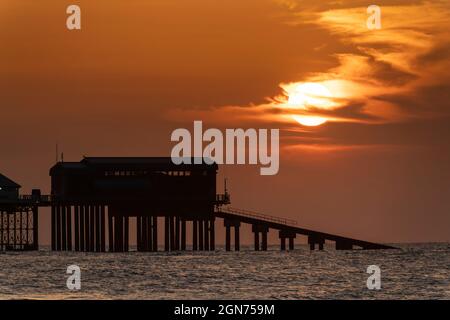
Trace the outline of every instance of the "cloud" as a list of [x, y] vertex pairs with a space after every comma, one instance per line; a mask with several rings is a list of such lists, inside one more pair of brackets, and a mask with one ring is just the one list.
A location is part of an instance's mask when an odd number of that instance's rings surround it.
[[[447, 67], [450, 56], [449, 47], [450, 3], [442, 1], [407, 3], [400, 0], [392, 3], [381, 6], [382, 14], [382, 30], [367, 30], [365, 23], [367, 15], [365, 7], [359, 6], [327, 10], [319, 12], [319, 18], [314, 22], [327, 29], [342, 41], [352, 45], [351, 52], [339, 55], [339, 66], [321, 74], [321, 78], [339, 78], [357, 83], [364, 83], [366, 88], [366, 98], [367, 112], [385, 116], [387, 121], [393, 120], [397, 121], [408, 120], [413, 112], [420, 112], [420, 108], [416, 102], [416, 108], [410, 109], [403, 103], [397, 103], [410, 98], [423, 102], [422, 109], [429, 109], [433, 107], [428, 105], [430, 100], [421, 95], [431, 90], [438, 94], [444, 92], [448, 86], [447, 77], [441, 78], [437, 84], [435, 78], [439, 71]], [[376, 102], [382, 103], [390, 102], [393, 114], [385, 113], [386, 109]], [[354, 86], [355, 91], [365, 91], [360, 87]], [[387, 96], [396, 97], [388, 100]], [[362, 4], [355, 1], [355, 5]]]
[[[280, 84], [280, 94], [268, 99], [268, 103], [259, 105], [249, 105], [239, 109], [244, 118], [260, 119], [264, 124], [267, 120], [301, 136], [300, 142], [305, 145], [308, 136], [314, 144], [367, 145], [403, 145], [426, 144], [428, 140], [420, 137], [439, 124], [439, 133], [450, 138], [443, 128], [449, 123], [450, 77], [445, 70], [450, 70], [450, 4], [446, 1], [387, 1], [382, 6], [382, 30], [368, 30], [366, 26], [367, 14], [367, 1], [347, 1], [343, 2], [329, 1], [309, 1], [281, 0], [275, 1], [291, 13], [285, 22], [297, 29], [314, 25], [328, 32], [334, 40], [315, 46], [315, 51], [331, 50], [341, 44], [341, 50], [317, 56], [334, 64], [334, 66], [304, 74], [294, 81]], [[308, 83], [323, 85], [331, 91], [332, 97], [326, 97], [334, 107], [325, 108], [312, 105], [296, 107], [289, 106], [289, 88]], [[312, 130], [294, 130], [298, 125], [290, 117], [295, 114], [324, 117], [335, 124]], [[319, 132], [322, 139], [314, 140], [315, 132]], [[230, 112], [234, 107], [227, 107], [220, 112]], [[435, 142], [443, 143], [445, 139], [434, 138]]]
[[[181, 55], [185, 59], [167, 63], [160, 57], [161, 67], [166, 67], [165, 77], [147, 78], [149, 84], [146, 90], [139, 88], [139, 93], [158, 110], [163, 110], [158, 115], [171, 123], [186, 122], [201, 119], [209, 126], [224, 127], [277, 127], [302, 139], [285, 139], [288, 144], [303, 143], [310, 139], [314, 144], [350, 146], [361, 145], [390, 145], [397, 131], [403, 138], [398, 140], [406, 144], [423, 143], [404, 123], [413, 123], [421, 127], [432, 128], [433, 118], [447, 119], [450, 79], [446, 72], [450, 67], [450, 39], [449, 35], [450, 5], [447, 1], [384, 1], [380, 3], [382, 11], [382, 30], [368, 30], [366, 26], [367, 14], [367, 2], [358, 0], [350, 1], [320, 1], [280, 0], [256, 5], [256, 1], [242, 8], [242, 13], [231, 14], [231, 10], [211, 27], [211, 33], [227, 35], [220, 44], [207, 32], [198, 40], [198, 30], [194, 28], [197, 48], [193, 47]], [[312, 104], [292, 106], [288, 105], [290, 88], [307, 83], [318, 84], [327, 88], [332, 94], [326, 98], [330, 106], [326, 108]], [[293, 119], [294, 115], [322, 117], [329, 121], [321, 128], [304, 128]], [[234, 16], [236, 27], [227, 30], [221, 25]], [[250, 11], [254, 11], [252, 24], [248, 24], [244, 18]], [[389, 135], [380, 135], [378, 131], [385, 127]], [[353, 132], [359, 137], [356, 142], [348, 132]], [[225, 49], [223, 56], [217, 52], [219, 48]], [[195, 79], [188, 74], [195, 69]], [[322, 99], [313, 93], [309, 93], [310, 97]], [[153, 64], [143, 65], [146, 70]], [[320, 134], [321, 139], [316, 140], [316, 134]], [[148, 53], [153, 47], [142, 51]], [[190, 60], [192, 65], [186, 73]]]

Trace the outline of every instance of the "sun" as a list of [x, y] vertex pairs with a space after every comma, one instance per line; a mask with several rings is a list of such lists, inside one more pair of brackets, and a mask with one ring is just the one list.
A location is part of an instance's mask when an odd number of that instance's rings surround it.
[[296, 85], [292, 89], [292, 91], [288, 92], [288, 104], [291, 106], [295, 106], [304, 108], [313, 107], [318, 108], [327, 109], [333, 106], [333, 102], [331, 101], [332, 95], [329, 89], [323, 85], [318, 83], [304, 83]]
[[[312, 109], [332, 109], [336, 105], [332, 98], [334, 98], [330, 90], [324, 84], [309, 82], [293, 84], [289, 85], [284, 88], [288, 98], [286, 103], [288, 108], [298, 109], [304, 111]], [[325, 117], [304, 115], [298, 114], [291, 117], [300, 124], [306, 126], [318, 126], [326, 123], [328, 119]]]
[[311, 116], [305, 116], [297, 115], [293, 115], [292, 118], [300, 124], [304, 126], [318, 126], [327, 122], [327, 119], [323, 117]]

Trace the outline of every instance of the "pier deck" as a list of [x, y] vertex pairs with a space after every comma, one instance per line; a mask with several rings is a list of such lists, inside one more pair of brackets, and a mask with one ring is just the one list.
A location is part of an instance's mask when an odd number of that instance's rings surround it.
[[[331, 234], [312, 230], [299, 227], [295, 221], [244, 210], [227, 207], [218, 207], [215, 213], [216, 217], [224, 219], [224, 226], [235, 227], [235, 232], [239, 232], [237, 226], [243, 223], [249, 224], [253, 226], [253, 233], [262, 233], [262, 244], [260, 245], [255, 241], [255, 249], [266, 248], [267, 244], [265, 240], [269, 229], [279, 230], [279, 237], [281, 241], [281, 249], [285, 250], [284, 240], [289, 238], [291, 250], [293, 248], [293, 239], [298, 235], [303, 235], [308, 237], [308, 243], [313, 251], [317, 244], [319, 249], [323, 249], [323, 245], [326, 240], [335, 242], [337, 250], [350, 250], [355, 246], [364, 249], [395, 249], [394, 247], [386, 245]], [[259, 235], [254, 237], [259, 243]], [[228, 242], [225, 247], [230, 248], [230, 244]]]

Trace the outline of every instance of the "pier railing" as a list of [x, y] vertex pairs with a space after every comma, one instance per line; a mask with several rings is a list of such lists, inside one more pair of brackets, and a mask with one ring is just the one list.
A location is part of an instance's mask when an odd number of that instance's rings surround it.
[[230, 204], [230, 195], [227, 193], [223, 194], [217, 194], [216, 197], [216, 205], [220, 206]]
[[17, 198], [21, 201], [28, 202], [33, 202], [37, 203], [41, 202], [50, 203], [54, 197], [50, 195], [35, 195], [31, 194], [33, 195], [19, 195], [19, 198]]
[[283, 218], [255, 212], [247, 210], [239, 209], [228, 206], [224, 207], [221, 207], [217, 208], [218, 211], [223, 213], [227, 213], [235, 215], [248, 217], [257, 219], [269, 222], [281, 224], [291, 226], [295, 226], [297, 225], [297, 221], [291, 219]]

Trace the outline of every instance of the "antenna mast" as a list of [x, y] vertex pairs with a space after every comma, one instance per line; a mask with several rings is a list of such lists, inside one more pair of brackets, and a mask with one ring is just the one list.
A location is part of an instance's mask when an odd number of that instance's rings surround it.
[[224, 181], [224, 193], [227, 194], [228, 193], [227, 190], [227, 179], [225, 176]]

